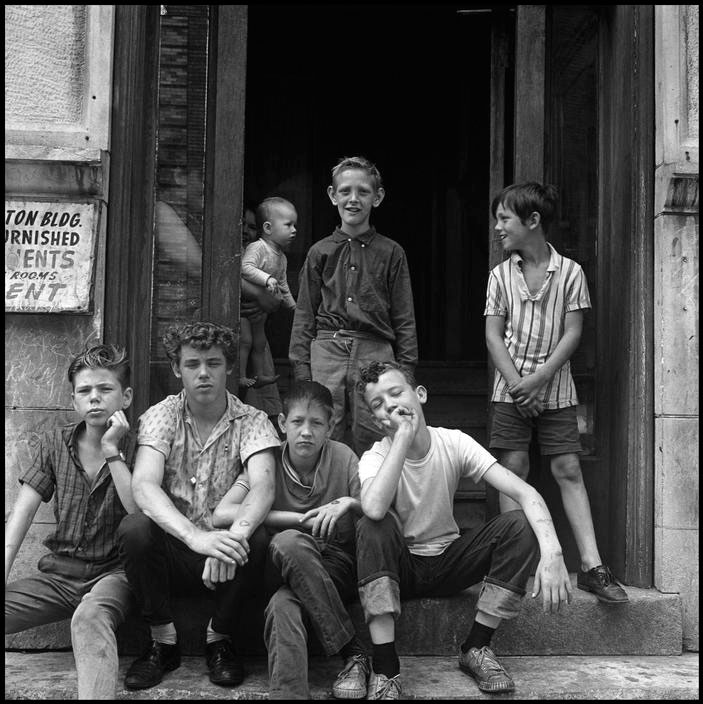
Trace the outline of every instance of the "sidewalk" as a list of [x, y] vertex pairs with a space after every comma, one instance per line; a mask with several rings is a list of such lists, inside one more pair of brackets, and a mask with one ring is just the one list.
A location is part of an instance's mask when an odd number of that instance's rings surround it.
[[[699, 700], [699, 657], [697, 652], [674, 656], [525, 656], [500, 658], [516, 682], [516, 691], [509, 695], [500, 695], [499, 699], [607, 700], [620, 699]], [[160, 685], [150, 690], [135, 692], [123, 689], [117, 693], [117, 699], [163, 700], [169, 699], [268, 699], [268, 683], [265, 657], [245, 659], [248, 675], [241, 686], [233, 689], [217, 687], [209, 682], [203, 657], [184, 657], [180, 668], [167, 674]], [[72, 652], [5, 652], [5, 699], [63, 700], [76, 698], [75, 672]], [[473, 681], [458, 669], [455, 658], [444, 656], [401, 656], [401, 673], [404, 699], [496, 699], [496, 695], [486, 695], [480, 692]], [[313, 657], [310, 664], [311, 699], [331, 699], [330, 687], [341, 665], [341, 659]], [[133, 657], [122, 656], [120, 660], [120, 683]]]

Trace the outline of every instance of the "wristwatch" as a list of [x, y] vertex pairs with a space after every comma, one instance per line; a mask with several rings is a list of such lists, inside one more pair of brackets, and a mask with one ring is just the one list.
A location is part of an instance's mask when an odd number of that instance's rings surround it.
[[120, 461], [125, 462], [126, 460], [124, 455], [120, 450], [119, 454], [110, 456], [109, 457], [105, 457], [105, 462], [109, 464], [110, 462], [115, 461]]

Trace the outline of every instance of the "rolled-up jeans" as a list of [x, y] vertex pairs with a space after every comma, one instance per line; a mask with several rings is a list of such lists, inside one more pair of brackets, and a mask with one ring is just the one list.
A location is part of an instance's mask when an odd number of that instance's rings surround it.
[[[357, 598], [354, 557], [351, 553], [334, 544], [321, 545], [313, 536], [290, 528], [278, 534], [271, 541], [267, 569], [269, 589], [277, 588], [266, 607], [265, 638], [268, 654], [270, 699], [309, 699], [308, 670], [308, 642], [309, 628], [313, 631], [327, 656], [335, 654], [356, 634], [345, 604]], [[274, 575], [278, 577], [278, 585], [273, 581]]]
[[26, 629], [62, 620], [71, 617], [71, 638], [78, 680], [78, 699], [91, 700], [112, 700], [116, 698], [119, 663], [115, 631], [136, 604], [123, 569], [114, 569], [107, 573], [95, 574], [88, 564], [85, 576], [41, 572], [36, 575], [10, 583], [5, 589], [5, 634], [16, 633]]
[[373, 417], [364, 399], [356, 390], [359, 369], [374, 360], [385, 361], [394, 361], [393, 349], [390, 343], [374, 336], [354, 331], [323, 331], [318, 332], [311, 344], [311, 369], [312, 379], [327, 387], [332, 395], [334, 406], [333, 416], [334, 424], [332, 440], [345, 441], [347, 417], [351, 420], [350, 432], [352, 448], [359, 456], [385, 435], [374, 421]]
[[401, 599], [453, 595], [474, 584], [484, 582], [476, 606], [476, 610], [502, 619], [509, 619], [518, 615], [527, 582], [532, 572], [539, 551], [536, 538], [523, 512], [518, 510], [501, 514], [479, 528], [463, 533], [438, 556], [423, 556], [409, 553], [397, 519], [389, 512], [381, 521], [373, 521], [364, 515], [357, 524], [357, 566], [359, 595], [367, 623], [377, 616], [388, 614], [401, 615]]

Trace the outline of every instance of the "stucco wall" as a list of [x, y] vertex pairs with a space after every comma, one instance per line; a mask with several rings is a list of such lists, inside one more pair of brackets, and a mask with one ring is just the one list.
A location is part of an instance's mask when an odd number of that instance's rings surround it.
[[655, 227], [655, 507], [655, 586], [663, 592], [680, 592], [683, 606], [684, 648], [698, 650], [699, 628], [699, 511], [698, 507], [699, 485], [699, 407], [698, 398], [699, 320], [698, 153], [698, 6], [661, 5], [657, 7], [655, 33], [656, 118]]
[[[103, 331], [104, 281], [109, 150], [109, 103], [111, 95], [114, 6], [5, 6], [6, 137], [5, 146], [5, 199], [49, 200], [63, 202], [92, 202], [97, 205], [95, 270], [91, 312], [84, 314], [58, 313], [45, 314], [5, 313], [5, 515], [6, 521], [19, 488], [17, 476], [28, 465], [28, 441], [34, 433], [74, 419], [66, 371], [71, 359], [90, 341], [101, 342]], [[47, 551], [40, 543], [55, 522], [50, 504], [42, 504], [10, 574], [10, 581], [36, 569], [37, 557]], [[34, 630], [6, 638], [6, 647], [32, 647]], [[52, 644], [66, 646], [64, 631], [54, 629], [63, 639]], [[52, 641], [43, 636], [42, 645]]]

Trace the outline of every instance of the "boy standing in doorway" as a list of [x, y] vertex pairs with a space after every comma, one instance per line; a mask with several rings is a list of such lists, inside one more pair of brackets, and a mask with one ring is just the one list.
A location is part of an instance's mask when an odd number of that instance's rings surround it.
[[381, 436], [369, 412], [354, 390], [357, 370], [373, 358], [393, 358], [412, 371], [418, 360], [414, 307], [407, 259], [403, 247], [378, 233], [369, 223], [372, 210], [380, 205], [385, 195], [380, 174], [377, 167], [362, 157], [343, 158], [332, 170], [332, 184], [326, 189], [331, 202], [338, 210], [341, 222], [333, 234], [313, 244], [308, 253], [301, 272], [298, 302], [293, 323], [289, 353], [296, 380], [315, 380], [328, 387], [332, 393], [334, 404], [334, 440], [344, 440], [348, 415], [351, 420], [351, 443], [358, 456]]
[[[124, 412], [132, 402], [129, 362], [123, 349], [112, 345], [97, 345], [85, 350], [72, 361], [68, 370], [73, 405], [80, 421], [45, 433], [33, 447], [33, 462], [19, 477], [21, 488], [5, 529], [5, 634], [12, 633], [71, 617], [71, 638], [78, 678], [78, 699], [115, 699], [119, 664], [115, 632], [135, 603], [123, 568], [119, 560], [116, 531], [121, 519], [137, 510], [132, 494], [130, 469], [136, 444]], [[8, 577], [18, 551], [42, 501], [49, 501], [55, 498], [56, 528], [44, 543], [50, 551], [38, 561], [39, 574], [7, 584]]]
[[[580, 341], [584, 310], [591, 307], [587, 283], [581, 267], [575, 262], [559, 254], [545, 238], [556, 210], [557, 192], [554, 186], [528, 182], [507, 187], [493, 200], [492, 209], [503, 250], [512, 255], [491, 271], [487, 287], [486, 320], [486, 341], [490, 357], [496, 369], [492, 397], [493, 416], [489, 447], [497, 451], [500, 462], [524, 480], [530, 471], [528, 450], [533, 428], [537, 429], [541, 455], [551, 457], [551, 471], [559, 486], [565, 511], [576, 540], [581, 560], [577, 588], [594, 593], [602, 603], [627, 603], [627, 596], [599, 555], [588, 498], [581, 471], [578, 455], [581, 451], [576, 412], [578, 401], [569, 362]], [[501, 512], [516, 507], [508, 495], [499, 496]]]

